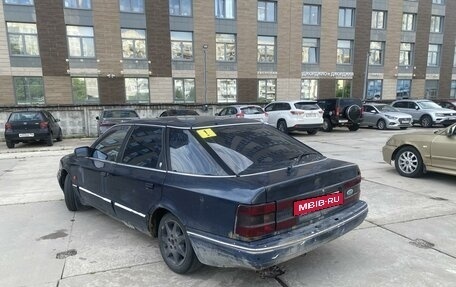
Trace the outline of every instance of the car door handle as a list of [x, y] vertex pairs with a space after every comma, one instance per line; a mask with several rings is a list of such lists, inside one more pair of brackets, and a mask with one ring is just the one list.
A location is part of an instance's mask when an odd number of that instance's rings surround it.
[[145, 186], [146, 189], [149, 190], [153, 190], [155, 186], [153, 183], [146, 183]]

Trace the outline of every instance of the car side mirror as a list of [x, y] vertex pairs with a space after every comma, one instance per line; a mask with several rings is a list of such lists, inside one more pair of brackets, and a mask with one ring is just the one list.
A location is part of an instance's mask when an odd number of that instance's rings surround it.
[[96, 116], [96, 120], [99, 120], [100, 119], [99, 116]]
[[447, 136], [449, 136], [450, 137], [455, 135], [456, 133], [456, 125], [454, 125], [450, 126], [447, 130]]
[[56, 122], [60, 122], [60, 119], [58, 118], [55, 119]]
[[77, 157], [89, 157], [91, 153], [91, 148], [87, 146], [85, 146], [81, 147], [75, 148], [74, 153], [76, 156]]
[[415, 110], [419, 110], [420, 109], [417, 105], [415, 108]]

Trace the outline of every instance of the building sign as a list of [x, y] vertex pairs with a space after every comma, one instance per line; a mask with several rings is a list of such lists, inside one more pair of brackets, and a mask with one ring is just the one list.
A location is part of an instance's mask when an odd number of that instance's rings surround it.
[[306, 79], [352, 79], [354, 74], [353, 72], [302, 72], [301, 74], [301, 78]]
[[434, 80], [438, 80], [439, 78], [439, 74], [426, 74], [426, 79]]
[[369, 73], [368, 75], [368, 79], [378, 79], [380, 80], [384, 78], [384, 74], [382, 73]]

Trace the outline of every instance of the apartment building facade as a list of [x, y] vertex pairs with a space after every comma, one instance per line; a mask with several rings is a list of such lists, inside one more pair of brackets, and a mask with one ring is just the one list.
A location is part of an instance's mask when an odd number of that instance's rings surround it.
[[398, 97], [433, 98], [456, 98], [456, 92], [456, 7], [456, 0], [260, 0], [0, 0], [0, 107], [30, 106], [142, 104], [218, 104], [325, 98], [337, 96], [376, 99], [394, 99]]

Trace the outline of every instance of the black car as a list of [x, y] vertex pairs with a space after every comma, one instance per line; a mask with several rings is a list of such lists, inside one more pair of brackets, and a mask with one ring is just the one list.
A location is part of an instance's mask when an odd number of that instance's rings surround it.
[[7, 121], [5, 124], [5, 134], [4, 132], [7, 148], [14, 148], [15, 144], [22, 142], [26, 143], [38, 141], [42, 141], [52, 147], [54, 139], [60, 142], [63, 138], [62, 130], [58, 123], [60, 119], [55, 119], [51, 113], [45, 110], [38, 110], [34, 111], [22, 111], [12, 112], [9, 116]]
[[198, 116], [199, 114], [195, 110], [187, 109], [169, 109], [171, 110], [166, 110], [162, 112], [159, 116], [159, 117], [176, 116]]
[[76, 211], [85, 206], [92, 206], [136, 229], [157, 238], [163, 259], [170, 269], [178, 273], [193, 272], [201, 263], [222, 267], [240, 267], [260, 270], [294, 258], [337, 238], [361, 224], [367, 214], [367, 204], [360, 200], [360, 170], [356, 164], [330, 159], [293, 138], [264, 123], [249, 119], [225, 119], [218, 117], [167, 117], [154, 119], [132, 121], [114, 126], [89, 147], [76, 148], [74, 153], [61, 158], [58, 178], [68, 210]]
[[341, 127], [345, 126], [351, 131], [355, 131], [359, 129], [362, 118], [362, 103], [361, 99], [353, 98], [331, 98], [329, 99], [321, 99], [317, 100], [318, 104], [323, 111], [323, 125], [322, 129], [327, 132], [332, 131], [334, 127]]

